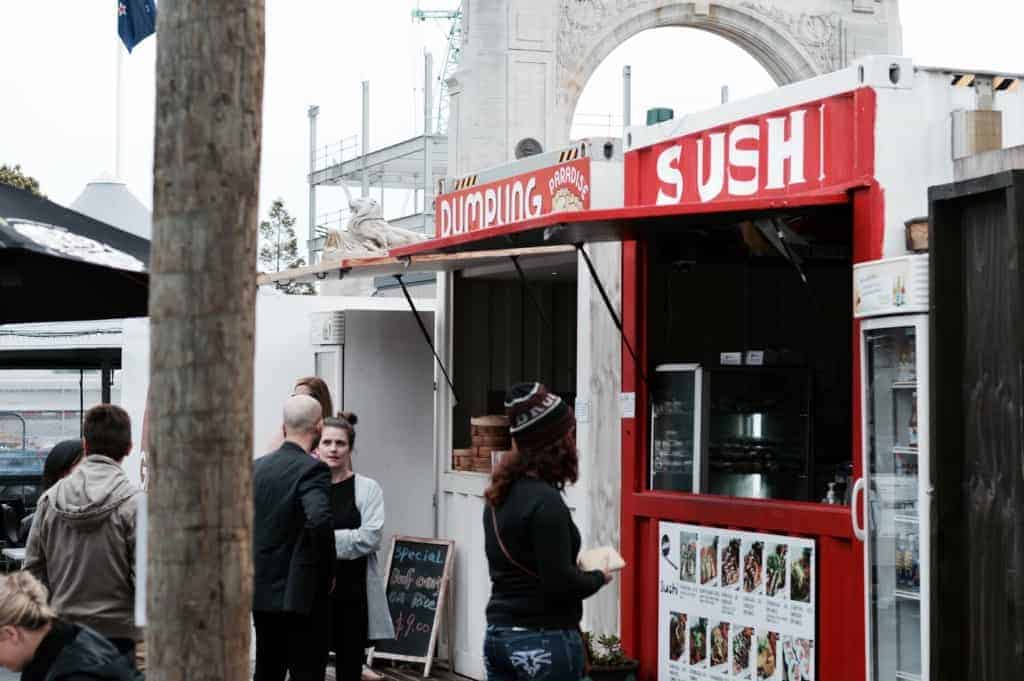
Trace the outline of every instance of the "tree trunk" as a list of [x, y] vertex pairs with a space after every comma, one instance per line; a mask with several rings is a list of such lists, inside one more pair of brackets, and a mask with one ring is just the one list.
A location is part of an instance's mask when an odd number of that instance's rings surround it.
[[152, 413], [150, 462], [147, 609], [147, 679], [239, 681], [251, 678], [250, 659], [253, 379], [257, 214], [264, 66], [264, 0], [220, 0], [216, 2], [163, 1], [159, 4], [153, 231], [150, 296]]

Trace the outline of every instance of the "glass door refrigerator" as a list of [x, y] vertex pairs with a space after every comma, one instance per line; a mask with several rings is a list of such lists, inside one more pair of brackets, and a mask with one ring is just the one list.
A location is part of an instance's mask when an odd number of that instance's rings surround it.
[[[855, 485], [852, 511], [855, 533], [865, 544], [867, 681], [926, 681], [928, 677], [928, 554], [930, 483], [928, 460], [928, 377], [927, 256], [911, 256], [855, 266], [855, 315], [861, 319], [860, 344], [861, 362], [863, 457], [862, 476]], [[863, 527], [858, 524], [858, 509], [863, 496]]]

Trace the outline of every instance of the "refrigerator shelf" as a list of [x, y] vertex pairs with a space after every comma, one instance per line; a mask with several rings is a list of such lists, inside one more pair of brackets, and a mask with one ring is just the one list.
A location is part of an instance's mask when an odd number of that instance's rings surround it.
[[921, 676], [916, 674], [909, 673], [907, 672], [897, 671], [895, 675], [899, 681], [921, 681]]
[[896, 454], [918, 455], [919, 451], [918, 447], [914, 446], [896, 446], [891, 450]]
[[918, 517], [914, 516], [904, 515], [895, 515], [893, 519], [895, 522], [908, 524], [919, 525], [920, 521]]
[[914, 601], [920, 601], [921, 599], [920, 594], [912, 592], [899, 590], [895, 590], [894, 593], [895, 597], [899, 599]]
[[916, 390], [918, 386], [917, 381], [900, 380], [892, 382], [892, 386], [893, 390]]

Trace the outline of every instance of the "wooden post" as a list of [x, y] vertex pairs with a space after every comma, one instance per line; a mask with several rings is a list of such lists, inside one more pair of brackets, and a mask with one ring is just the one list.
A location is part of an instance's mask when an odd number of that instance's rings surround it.
[[253, 374], [258, 188], [264, 67], [264, 0], [222, 0], [214, 4], [167, 0], [159, 4], [150, 313], [152, 327], [150, 403], [149, 566], [147, 593], [147, 679], [240, 681], [251, 678], [250, 659]]

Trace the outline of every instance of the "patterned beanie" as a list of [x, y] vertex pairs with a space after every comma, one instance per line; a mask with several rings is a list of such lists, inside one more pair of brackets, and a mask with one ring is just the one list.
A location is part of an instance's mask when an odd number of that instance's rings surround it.
[[510, 432], [519, 449], [538, 449], [556, 442], [567, 434], [575, 424], [574, 415], [571, 408], [558, 396], [549, 392], [544, 385], [534, 382], [517, 384], [508, 391], [504, 405], [510, 424]]

